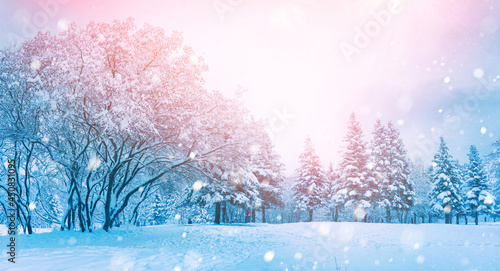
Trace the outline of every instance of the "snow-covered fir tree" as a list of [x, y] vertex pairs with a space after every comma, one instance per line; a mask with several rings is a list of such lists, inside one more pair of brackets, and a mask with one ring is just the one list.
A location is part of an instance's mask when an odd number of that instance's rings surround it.
[[337, 192], [344, 202], [344, 208], [353, 208], [354, 217], [356, 221], [366, 218], [366, 209], [372, 207], [376, 198], [374, 194], [378, 193], [377, 186], [373, 172], [373, 167], [368, 164], [369, 156], [366, 149], [366, 144], [363, 138], [363, 133], [360, 124], [356, 119], [354, 112], [350, 117], [347, 134], [344, 139], [345, 147], [342, 153], [342, 160], [340, 164], [340, 177], [341, 189]]
[[64, 211], [59, 197], [57, 194], [53, 194], [49, 202], [49, 209], [51, 214], [54, 218], [55, 220], [60, 221], [62, 218]]
[[386, 221], [391, 222], [391, 204], [389, 186], [389, 176], [390, 172], [389, 168], [390, 164], [389, 158], [390, 144], [389, 139], [387, 134], [388, 132], [386, 127], [384, 127], [380, 119], [378, 119], [375, 124], [372, 134], [373, 134], [373, 138], [370, 144], [371, 152], [369, 166], [373, 168], [373, 172], [379, 192], [379, 196], [377, 199], [377, 205], [386, 212]]
[[500, 140], [498, 140], [492, 144], [493, 150], [487, 157], [487, 164], [489, 180], [489, 185], [491, 192], [495, 199], [494, 206], [495, 212], [494, 210], [494, 215], [497, 216], [500, 214], [500, 174]]
[[161, 195], [157, 194], [156, 193], [155, 198], [153, 205], [153, 210], [152, 219], [155, 225], [159, 225], [164, 224], [166, 218], [166, 214], [167, 210], [166, 204]]
[[387, 157], [389, 162], [388, 168], [388, 174], [389, 184], [386, 190], [389, 194], [390, 207], [396, 211], [400, 222], [403, 222], [403, 217], [408, 210], [414, 205], [414, 194], [412, 185], [409, 178], [410, 172], [409, 160], [407, 156], [407, 151], [396, 127], [389, 121], [387, 128], [387, 141], [389, 145]]
[[[262, 201], [260, 208], [262, 211], [262, 223], [266, 223], [266, 210], [274, 206], [283, 206], [282, 185], [285, 178], [283, 174], [285, 166], [281, 161], [281, 156], [275, 151], [271, 140], [267, 133], [261, 133], [259, 139], [250, 146], [251, 159], [253, 167], [252, 172], [259, 182], [259, 194]], [[252, 218], [254, 221], [256, 208], [257, 210], [259, 206], [253, 206], [255, 207], [252, 213], [253, 217]]]
[[339, 169], [334, 167], [333, 163], [330, 163], [329, 167], [326, 173], [327, 185], [327, 193], [329, 201], [327, 203], [332, 213], [333, 221], [337, 222], [339, 218], [339, 212], [343, 206], [343, 199], [342, 195], [338, 192], [341, 186], [340, 179]]
[[435, 213], [440, 214], [444, 212], [445, 216], [445, 223], [451, 224], [451, 215], [454, 213], [460, 213], [462, 208], [462, 198], [460, 195], [460, 183], [461, 185], [460, 175], [458, 171], [456, 163], [450, 154], [444, 138], [441, 137], [440, 145], [438, 151], [435, 155], [433, 161], [433, 167], [431, 175], [431, 181], [433, 185], [431, 191], [429, 192], [430, 206]]
[[475, 219], [475, 224], [478, 225], [478, 213], [486, 213], [492, 210], [494, 200], [488, 189], [487, 181], [488, 181], [484, 166], [482, 160], [476, 147], [473, 144], [470, 148], [469, 157], [469, 163], [467, 168], [466, 181], [466, 205], [467, 211], [472, 212]]
[[410, 180], [412, 181], [414, 192], [414, 205], [411, 210], [417, 215], [417, 217], [422, 219], [422, 223], [426, 222], [426, 218], [431, 214], [429, 207], [429, 199], [428, 194], [432, 187], [432, 184], [430, 178], [432, 171], [432, 167], [427, 167], [424, 162], [423, 158], [416, 158], [410, 162]]
[[313, 216], [313, 212], [318, 206], [322, 204], [325, 197], [325, 177], [320, 164], [319, 158], [316, 153], [312, 142], [309, 136], [308, 136], [305, 142], [304, 150], [299, 159], [300, 166], [297, 170], [297, 179], [293, 189], [294, 193], [294, 197], [299, 211], [308, 211], [309, 215], [309, 221], [312, 221]]

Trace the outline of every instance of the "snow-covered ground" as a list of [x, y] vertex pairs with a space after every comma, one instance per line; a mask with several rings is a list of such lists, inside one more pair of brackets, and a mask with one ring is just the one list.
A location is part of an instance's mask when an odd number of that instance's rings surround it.
[[7, 262], [6, 253], [7, 236], [0, 236], [1, 251], [0, 270], [288, 270], [431, 270], [500, 270], [500, 224], [468, 225], [423, 224], [417, 225], [316, 222], [311, 223], [277, 224], [244, 224], [215, 226], [211, 225], [171, 225], [114, 229], [110, 234], [99, 230], [91, 234], [74, 232], [56, 232], [28, 235], [19, 235], [17, 243], [18, 255], [16, 264]]

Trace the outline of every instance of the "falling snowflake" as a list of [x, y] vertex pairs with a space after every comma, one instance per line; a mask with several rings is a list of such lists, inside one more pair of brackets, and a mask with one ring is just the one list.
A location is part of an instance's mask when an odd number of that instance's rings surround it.
[[298, 252], [296, 254], [295, 252], [294, 259], [298, 260], [302, 259], [302, 253]]
[[354, 212], [354, 216], [356, 219], [357, 220], [361, 220], [365, 218], [366, 214], [365, 209], [361, 207], [357, 207]]
[[73, 245], [77, 243], [77, 239], [74, 237], [70, 237], [72, 238], [69, 238], [67, 242], [69, 245]]
[[93, 158], [89, 159], [87, 170], [90, 171], [92, 171], [99, 167], [101, 163], [101, 160], [97, 157], [91, 157]]
[[264, 256], [264, 260], [267, 262], [269, 262], [273, 260], [275, 255], [274, 251], [271, 250], [271, 251], [266, 252]]
[[42, 63], [38, 60], [33, 60], [30, 65], [33, 70], [38, 70], [40, 68], [41, 64]]
[[445, 214], [449, 214], [451, 211], [452, 207], [450, 205], [446, 205], [443, 210], [444, 210]]
[[480, 68], [478, 68], [474, 70], [473, 73], [474, 77], [476, 77], [478, 79], [482, 78], [484, 75], [484, 71]]
[[260, 146], [257, 144], [252, 144], [250, 148], [250, 151], [254, 154], [258, 154], [260, 150]]
[[199, 191], [204, 185], [202, 181], [198, 180], [193, 184], [193, 190], [195, 191]]
[[60, 32], [61, 31], [67, 31], [69, 29], [69, 25], [68, 21], [64, 19], [60, 19], [57, 24], [57, 26]]

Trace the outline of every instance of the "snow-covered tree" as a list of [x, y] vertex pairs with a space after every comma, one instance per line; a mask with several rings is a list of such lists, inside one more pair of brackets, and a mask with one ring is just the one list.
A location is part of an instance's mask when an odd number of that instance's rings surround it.
[[380, 119], [378, 119], [375, 124], [372, 134], [373, 134], [373, 138], [370, 144], [371, 152], [369, 166], [373, 168], [373, 172], [379, 192], [377, 200], [377, 204], [381, 209], [385, 209], [387, 222], [391, 222], [391, 192], [389, 189], [389, 177], [391, 173], [390, 166], [390, 154], [392, 145], [388, 137], [388, 131], [386, 127], [384, 127]]
[[478, 213], [486, 213], [492, 210], [494, 202], [494, 197], [490, 194], [487, 183], [488, 181], [484, 166], [482, 160], [476, 147], [473, 144], [470, 148], [469, 157], [469, 163], [467, 168], [466, 181], [466, 207], [470, 213], [471, 211], [475, 219], [475, 224], [478, 225]]
[[412, 181], [414, 192], [414, 207], [413, 205], [412, 210], [418, 217], [422, 218], [422, 223], [425, 223], [425, 218], [431, 214], [429, 207], [429, 192], [432, 188], [432, 184], [430, 178], [432, 169], [425, 165], [423, 159], [419, 158], [410, 162], [410, 180]]
[[59, 197], [57, 194], [53, 194], [53, 195], [49, 202], [49, 209], [52, 214], [56, 219], [61, 220], [63, 215], [63, 208]]
[[[250, 146], [251, 162], [253, 166], [253, 172], [260, 184], [259, 189], [259, 193], [261, 200], [262, 222], [266, 224], [266, 209], [271, 208], [271, 206], [283, 206], [282, 185], [285, 178], [284, 175], [284, 165], [281, 161], [281, 157], [276, 152], [269, 136], [264, 129], [257, 129], [261, 132], [255, 138], [255, 142]], [[255, 217], [255, 207], [254, 209], [252, 215]]]
[[314, 146], [309, 136], [308, 136], [305, 142], [304, 150], [299, 158], [299, 167], [296, 171], [297, 179], [293, 188], [295, 201], [297, 205], [297, 209], [300, 211], [308, 211], [309, 215], [309, 221], [312, 221], [313, 217], [313, 211], [322, 204], [325, 198], [325, 177], [320, 162], [319, 158], [316, 153]]
[[366, 218], [366, 209], [371, 208], [374, 204], [378, 190], [376, 180], [373, 171], [373, 165], [369, 165], [369, 155], [367, 152], [366, 144], [363, 138], [363, 133], [360, 125], [353, 112], [348, 123], [348, 130], [344, 140], [345, 146], [342, 152], [342, 160], [339, 165], [340, 169], [340, 189], [337, 193], [343, 200], [345, 208], [353, 208], [354, 217], [357, 221]]
[[430, 206], [433, 211], [438, 214], [445, 213], [445, 223], [451, 224], [451, 216], [453, 213], [462, 212], [462, 198], [460, 195], [460, 188], [461, 182], [460, 175], [458, 171], [456, 163], [450, 154], [444, 138], [442, 137], [438, 151], [435, 155], [433, 161], [433, 168], [431, 176], [431, 181], [433, 185], [431, 191], [429, 192], [430, 202]]
[[152, 209], [152, 221], [153, 219], [155, 225], [159, 225], [164, 224], [165, 220], [166, 220], [166, 213], [167, 209], [166, 204], [161, 195], [157, 194], [156, 193]]
[[339, 169], [334, 167], [334, 166], [331, 162], [326, 173], [327, 194], [328, 200], [327, 204], [331, 211], [332, 215], [333, 221], [337, 222], [339, 218], [339, 213], [342, 208], [344, 203], [343, 200], [343, 196], [339, 192], [341, 186], [340, 179]]
[[493, 150], [487, 157], [487, 163], [486, 163], [488, 171], [489, 180], [489, 184], [492, 195], [498, 200], [495, 200], [494, 207], [495, 211], [493, 213], [496, 217], [499, 213], [500, 207], [500, 192], [500, 140], [498, 140], [492, 144]]
[[389, 194], [390, 207], [397, 211], [400, 222], [402, 222], [404, 214], [414, 205], [414, 194], [412, 185], [410, 181], [410, 171], [409, 160], [407, 156], [407, 151], [396, 127], [390, 122], [389, 123], [387, 129], [387, 141], [389, 145], [387, 159], [389, 161], [388, 170], [388, 175], [389, 183], [386, 190]]
[[9, 148], [3, 148], [20, 154], [16, 159], [16, 165], [25, 165], [23, 184], [23, 196], [19, 198], [21, 223], [30, 232], [31, 211], [28, 207], [38, 193], [33, 173], [30, 169], [41, 156], [59, 168], [66, 209], [61, 224], [61, 229], [73, 229], [78, 226], [82, 231], [91, 231], [94, 219], [103, 220], [106, 232], [123, 220], [125, 214], [130, 215], [129, 220], [137, 220], [140, 203], [145, 203], [157, 184], [173, 174], [188, 175], [184, 182], [193, 182], [198, 174], [212, 181], [216, 179], [236, 185], [218, 185], [218, 193], [226, 195], [223, 199], [253, 206], [259, 202], [258, 181], [253, 174], [248, 152], [255, 134], [255, 123], [239, 97], [228, 98], [215, 91], [205, 89], [202, 73], [208, 69], [202, 58], [197, 56], [191, 48], [183, 44], [182, 37], [178, 32], [168, 35], [160, 28], [146, 25], [138, 29], [132, 19], [108, 23], [91, 23], [82, 29], [73, 24], [56, 35], [41, 33], [21, 45], [2, 52], [0, 70], [0, 115], [7, 123], [0, 128], [1, 140], [9, 141]]

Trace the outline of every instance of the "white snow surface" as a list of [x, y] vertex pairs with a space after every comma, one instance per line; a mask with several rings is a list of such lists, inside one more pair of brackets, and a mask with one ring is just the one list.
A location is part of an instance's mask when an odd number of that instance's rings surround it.
[[313, 222], [314, 223], [268, 224], [199, 225], [170, 225], [113, 229], [110, 234], [98, 229], [95, 233], [56, 232], [17, 236], [17, 256], [15, 264], [8, 262], [6, 256], [7, 235], [0, 236], [1, 251], [0, 270], [335, 270], [336, 266], [344, 270], [498, 270], [500, 263], [500, 224], [468, 225], [422, 224], [417, 225], [403, 224], [393, 224]]

